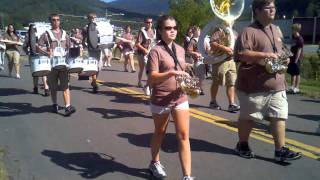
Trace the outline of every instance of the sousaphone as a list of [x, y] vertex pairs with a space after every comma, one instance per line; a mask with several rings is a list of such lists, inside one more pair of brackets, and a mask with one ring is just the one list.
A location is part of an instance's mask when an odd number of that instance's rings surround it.
[[205, 26], [200, 35], [198, 43], [198, 47], [200, 52], [204, 58], [204, 64], [214, 64], [226, 61], [233, 58], [223, 52], [218, 50], [214, 48], [206, 49], [204, 44], [206, 41], [208, 46], [210, 39], [210, 37], [214, 32], [219, 31], [220, 35], [219, 44], [233, 48], [235, 43], [234, 33], [232, 27], [236, 19], [239, 18], [243, 11], [244, 7], [244, 0], [210, 0], [210, 3], [213, 13], [217, 16]]

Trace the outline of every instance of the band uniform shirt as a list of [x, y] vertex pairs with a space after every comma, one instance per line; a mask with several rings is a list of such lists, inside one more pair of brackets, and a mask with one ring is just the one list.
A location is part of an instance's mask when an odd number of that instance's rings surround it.
[[[58, 42], [56, 41], [52, 41], [48, 33], [46, 32], [40, 36], [38, 43], [39, 46], [43, 48], [46, 47], [49, 51], [49, 49], [54, 50], [57, 46], [58, 48]], [[70, 39], [67, 33], [64, 41], [61, 41], [61, 47], [65, 49], [67, 51], [70, 47]], [[61, 40], [63, 31], [62, 32], [62, 28], [59, 33], [56, 33], [52, 31], [52, 33], [57, 40]]]
[[[154, 30], [152, 29], [148, 30], [150, 31], [146, 31], [146, 33], [149, 38], [149, 39], [146, 37], [145, 37], [144, 33], [140, 30], [137, 37], [137, 42], [141, 44], [144, 48], [149, 49], [149, 47], [151, 44], [155, 34], [154, 35]], [[144, 54], [144, 52], [142, 50], [138, 49], [138, 53], [141, 54], [145, 55]]]
[[[12, 41], [19, 42], [19, 40], [18, 36], [14, 34], [10, 35], [8, 33], [5, 33], [4, 37], [3, 35], [3, 39]], [[6, 43], [6, 50], [7, 50], [11, 51], [9, 50], [19, 51], [18, 46], [16, 44], [12, 44]]]
[[[124, 53], [128, 52], [133, 51], [133, 47], [132, 43], [128, 42], [122, 42], [121, 44], [123, 48], [123, 53]], [[133, 35], [130, 33], [126, 33], [122, 35], [122, 38], [126, 39], [130, 41], [133, 41]]]
[[[190, 52], [198, 52], [199, 54], [198, 45], [198, 38], [191, 38], [187, 48], [187, 54], [190, 54], [191, 55]], [[195, 61], [197, 59], [194, 59], [194, 56], [191, 56]]]
[[[241, 62], [238, 71], [238, 77], [236, 85], [237, 89], [247, 93], [272, 92], [280, 91], [285, 90], [285, 75], [283, 74], [275, 73], [271, 74], [267, 72], [264, 66], [257, 64], [249, 64], [242, 62], [238, 57], [238, 53], [247, 50], [262, 52], [274, 52], [271, 40], [274, 41], [275, 48], [278, 54], [282, 52], [282, 42], [280, 33], [277, 27], [272, 24], [264, 28], [264, 32], [255, 22], [249, 26], [245, 28], [239, 37], [237, 38], [235, 46], [234, 55], [235, 60]], [[268, 36], [264, 33], [267, 32]], [[270, 38], [269, 40], [268, 35]]]
[[[151, 99], [151, 103], [155, 105], [162, 106], [174, 106], [182, 103], [187, 101], [187, 96], [183, 92], [178, 86], [176, 81], [175, 76], [173, 76], [160, 83], [151, 85], [152, 90]], [[175, 70], [175, 65], [174, 60], [166, 50], [164, 46], [160, 43], [153, 47], [149, 54], [149, 59], [147, 64], [147, 68], [148, 72], [155, 71], [162, 73], [170, 71]], [[185, 50], [180, 46], [175, 43], [176, 51], [176, 55], [179, 62], [183, 71], [186, 67], [185, 60]], [[181, 70], [180, 66], [177, 63], [177, 70]]]
[[[223, 28], [221, 27], [222, 28], [218, 28], [213, 32], [211, 37], [210, 38], [210, 43], [212, 43], [214, 42], [220, 45], [227, 46], [225, 47], [230, 47], [231, 37], [231, 36], [227, 34]], [[221, 50], [217, 49], [213, 47], [211, 47], [210, 50], [210, 54], [213, 54], [217, 56], [221, 56], [221, 55], [225, 54], [225, 52]], [[234, 39], [237, 39], [238, 34], [237, 32], [233, 30]], [[231, 57], [226, 58], [226, 61], [233, 60], [233, 56], [229, 56]], [[220, 64], [222, 63], [217, 63]]]

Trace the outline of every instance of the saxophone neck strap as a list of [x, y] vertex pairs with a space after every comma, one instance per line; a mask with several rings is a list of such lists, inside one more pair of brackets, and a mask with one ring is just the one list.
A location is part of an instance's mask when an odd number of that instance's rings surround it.
[[267, 37], [270, 42], [272, 46], [273, 52], [275, 53], [279, 52], [278, 51], [275, 44], [275, 39], [273, 31], [272, 25], [269, 25], [271, 31], [272, 37], [272, 39], [265, 30], [264, 26], [258, 21], [254, 22], [256, 23], [260, 30], [261, 29]]
[[167, 44], [163, 41], [161, 41], [161, 42], [165, 49], [173, 59], [174, 61], [175, 66], [174, 69], [177, 70], [178, 70], [177, 65], [179, 65], [180, 69], [183, 70], [183, 69], [177, 57], [176, 53], [176, 49], [174, 43], [172, 43], [172, 50], [169, 48]]

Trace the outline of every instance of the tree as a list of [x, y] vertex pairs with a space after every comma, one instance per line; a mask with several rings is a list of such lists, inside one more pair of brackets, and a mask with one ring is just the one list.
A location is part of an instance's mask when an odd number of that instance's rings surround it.
[[196, 25], [202, 27], [208, 23], [214, 16], [213, 11], [212, 13], [211, 8], [208, 0], [170, 0], [169, 3], [169, 14], [174, 17], [176, 18], [179, 29], [177, 40], [178, 42], [182, 42], [183, 40], [184, 35], [190, 25]]

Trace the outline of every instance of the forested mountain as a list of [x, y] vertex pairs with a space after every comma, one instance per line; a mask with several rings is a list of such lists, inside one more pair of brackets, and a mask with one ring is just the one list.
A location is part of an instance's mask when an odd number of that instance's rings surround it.
[[[99, 0], [34, 0], [0, 0], [0, 28], [9, 23], [13, 23], [19, 28], [26, 26], [31, 22], [40, 21], [47, 21], [48, 15], [52, 13], [57, 13], [80, 16], [84, 16], [90, 12], [96, 12], [100, 16], [104, 16], [106, 12], [106, 9], [108, 9], [108, 14], [119, 13], [125, 14], [125, 16], [121, 16], [113, 17], [111, 18], [126, 20], [137, 21], [141, 21], [145, 15], [138, 14], [110, 7], [110, 9], [107, 4]], [[64, 28], [69, 29], [76, 26], [83, 26], [87, 21], [83, 18], [62, 17], [62, 24]], [[118, 21], [113, 23], [113, 24], [117, 24]]]
[[108, 3], [108, 4], [109, 7], [113, 7], [119, 9], [125, 10], [131, 12], [139, 13], [144, 14], [149, 14], [157, 16], [158, 15], [162, 13], [167, 13], [169, 9], [169, 6], [168, 1], [170, 0], [118, 0]]

